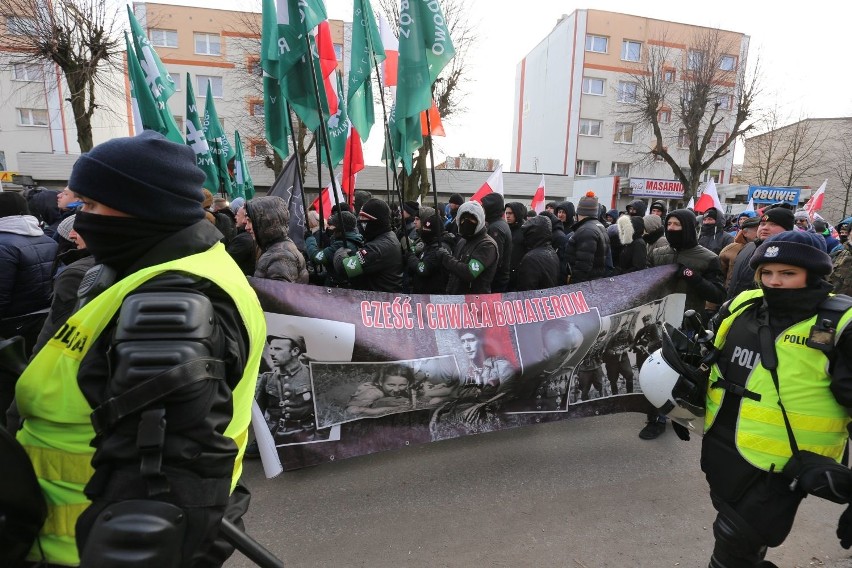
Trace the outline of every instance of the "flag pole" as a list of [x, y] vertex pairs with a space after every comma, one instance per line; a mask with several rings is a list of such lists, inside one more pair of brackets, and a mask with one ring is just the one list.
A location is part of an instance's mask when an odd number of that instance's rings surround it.
[[[297, 173], [300, 183], [300, 190], [302, 198], [302, 205], [306, 221], [308, 218], [308, 213], [307, 204], [304, 187], [304, 181], [302, 171], [302, 167], [297, 145], [297, 141], [294, 128], [292, 115], [290, 106], [288, 100], [284, 99], [293, 148], [294, 158], [296, 163]], [[324, 222], [320, 214], [320, 231], [324, 231]], [[273, 153], [276, 151], [273, 147]]]
[[[431, 174], [431, 179], [433, 191], [434, 202], [436, 214], [440, 217], [440, 212], [438, 202], [434, 157], [433, 141], [430, 116], [431, 107], [426, 112], [427, 135], [429, 147], [428, 150], [430, 158]], [[443, 223], [439, 223], [440, 227], [438, 232], [443, 233]], [[423, 221], [421, 218], [421, 224]]]
[[[343, 228], [342, 210], [339, 206], [338, 188], [335, 180], [330, 148], [327, 131], [327, 124], [323, 117], [322, 104], [319, 94], [318, 80], [314, 63], [312, 46], [310, 33], [306, 33], [307, 53], [306, 55], [309, 59], [310, 70], [311, 74], [315, 98], [317, 103], [317, 111], [319, 119], [318, 135], [322, 142], [326, 153], [326, 159], [331, 178], [330, 183], [332, 189], [335, 204], [338, 208], [338, 226]], [[321, 180], [321, 161], [319, 151], [319, 147], [317, 144], [318, 156], [317, 162], [318, 168], [318, 180]], [[322, 188], [320, 183], [319, 193], [320, 197], [319, 202], [321, 207], [322, 202], [321, 195]]]
[[[387, 171], [393, 171], [393, 186], [397, 196], [400, 198], [400, 206], [402, 206], [403, 201], [396, 171], [396, 162], [393, 145], [388, 123], [387, 112], [384, 87], [379, 83], [379, 88], [383, 114], [383, 121], [385, 140], [385, 146], [388, 157], [386, 172], [387, 196], [390, 203], [392, 194], [390, 188], [391, 182], [388, 181]], [[378, 64], [375, 58], [375, 53], [372, 57], [377, 80], [380, 81], [380, 76]]]

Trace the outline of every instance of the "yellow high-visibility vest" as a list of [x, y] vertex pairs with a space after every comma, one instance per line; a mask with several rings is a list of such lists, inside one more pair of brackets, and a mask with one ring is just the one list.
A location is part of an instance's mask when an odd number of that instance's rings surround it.
[[48, 506], [48, 517], [27, 559], [35, 561], [43, 559], [54, 564], [76, 567], [80, 562], [74, 534], [77, 520], [90, 504], [83, 491], [94, 471], [91, 465], [94, 449], [89, 445], [96, 435], [90, 419], [92, 409], [78, 386], [77, 376], [80, 363], [103, 330], [119, 309], [125, 297], [151, 278], [168, 271], [184, 272], [212, 281], [229, 295], [235, 304], [249, 337], [249, 355], [242, 377], [233, 392], [233, 416], [224, 434], [234, 440], [238, 448], [231, 481], [232, 492], [240, 476], [251, 416], [251, 408], [266, 331], [265, 319], [256, 294], [220, 242], [207, 251], [140, 270], [120, 280], [72, 315], [27, 367], [16, 385], [16, 401], [24, 423], [17, 436], [31, 460]]
[[[780, 396], [789, 419], [799, 448], [831, 457], [840, 463], [847, 443], [848, 435], [846, 427], [850, 420], [848, 411], [837, 402], [829, 388], [831, 379], [828, 373], [829, 360], [824, 352], [804, 345], [817, 318], [815, 314], [808, 319], [795, 324], [781, 333], [776, 339], [775, 347], [777, 355]], [[782, 412], [778, 404], [778, 395], [770, 372], [759, 362], [749, 374], [744, 388], [761, 395], [759, 402], [747, 397], [742, 398], [736, 424], [736, 445], [740, 454], [755, 467], [767, 471], [774, 465], [774, 471], [780, 471], [791, 457], [792, 451]], [[728, 394], [724, 389], [712, 387], [723, 376], [715, 363], [711, 369], [706, 400], [705, 432], [713, 425], [724, 398]], [[763, 291], [759, 289], [742, 292], [732, 301], [729, 309], [731, 313], [720, 325], [714, 344], [717, 349], [722, 350], [727, 335], [746, 302], [763, 295]], [[840, 319], [837, 326], [837, 339], [852, 317], [852, 310], [848, 310]]]

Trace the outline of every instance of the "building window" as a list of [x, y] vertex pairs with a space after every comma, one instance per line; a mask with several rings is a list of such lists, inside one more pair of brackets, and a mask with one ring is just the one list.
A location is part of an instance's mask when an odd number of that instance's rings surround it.
[[673, 69], [664, 69], [663, 74], [663, 78], [664, 82], [669, 83], [673, 83], [676, 78], [676, 71]]
[[604, 93], [605, 82], [603, 79], [587, 77], [583, 77], [582, 90], [583, 94], [599, 95], [603, 97]]
[[44, 81], [44, 74], [42, 66], [38, 64], [13, 64], [13, 79], [17, 81], [40, 82]]
[[343, 46], [342, 44], [334, 43], [333, 46], [335, 54], [337, 61], [343, 61]]
[[679, 131], [678, 142], [678, 146], [681, 148], [688, 148], [690, 144], [689, 136], [686, 129], [681, 128]]
[[634, 125], [631, 123], [627, 123], [617, 122], [615, 131], [614, 140], [615, 143], [633, 143]]
[[174, 118], [180, 132], [184, 134], [184, 121], [183, 116], [179, 115], [173, 115]]
[[623, 40], [621, 55], [621, 59], [626, 61], [639, 62], [641, 59], [641, 42], [630, 40]]
[[249, 101], [249, 112], [251, 116], [256, 116], [260, 117], [264, 116], [264, 104], [262, 100], [253, 99]]
[[13, 16], [9, 16], [6, 20], [6, 27], [8, 35], [33, 35], [36, 31], [36, 23], [33, 18]]
[[221, 55], [221, 42], [219, 34], [196, 33], [194, 34], [195, 42], [195, 53], [197, 54], [218, 56]]
[[634, 82], [630, 82], [620, 81], [618, 85], [618, 101], [626, 103], [635, 103], [637, 99], [638, 84]]
[[592, 136], [601, 137], [601, 131], [602, 121], [593, 119], [580, 119], [580, 125], [579, 134], [586, 136]]
[[250, 155], [253, 157], [262, 157], [268, 155], [268, 149], [266, 141], [259, 139], [255, 139], [250, 141], [249, 146]]
[[247, 62], [247, 70], [249, 74], [259, 77], [263, 77], [263, 69], [260, 63], [260, 59], [257, 57], [250, 57]]
[[208, 82], [210, 82], [213, 98], [223, 98], [223, 78], [219, 76], [196, 75], [196, 87], [198, 97], [206, 97]]
[[22, 126], [31, 126], [44, 127], [48, 126], [48, 113], [47, 109], [17, 108], [18, 118], [18, 124]]
[[176, 30], [158, 29], [153, 28], [148, 30], [151, 44], [156, 47], [178, 48], [178, 36]]
[[608, 45], [608, 37], [587, 34], [585, 41], [585, 50], [590, 52], [603, 53], [607, 53]]
[[705, 54], [703, 51], [697, 50], [690, 50], [687, 55], [687, 69], [692, 70], [701, 68]]
[[729, 110], [733, 108], [733, 95], [720, 95], [718, 98], [719, 109]]
[[723, 183], [723, 171], [718, 169], [711, 169], [705, 171], [700, 180], [706, 182], [711, 179], [717, 184]]
[[714, 132], [709, 141], [708, 142], [707, 148], [712, 151], [716, 151], [725, 143], [728, 138], [728, 134], [723, 132]]
[[720, 59], [719, 65], [719, 69], [725, 71], [731, 71], [735, 70], [736, 66], [736, 57], [729, 55], [722, 55]]
[[661, 109], [658, 113], [658, 123], [663, 124], [667, 124], [671, 122], [671, 109]]
[[596, 176], [598, 163], [597, 161], [583, 160], [577, 160], [576, 165], [575, 175], [580, 176]]
[[174, 84], [174, 88], [176, 92], [181, 90], [181, 74], [179, 73], [170, 73], [172, 72], [168, 73], [168, 74]]
[[630, 168], [631, 164], [624, 162], [612, 162], [610, 175], [617, 176], [624, 178], [628, 178], [630, 173]]

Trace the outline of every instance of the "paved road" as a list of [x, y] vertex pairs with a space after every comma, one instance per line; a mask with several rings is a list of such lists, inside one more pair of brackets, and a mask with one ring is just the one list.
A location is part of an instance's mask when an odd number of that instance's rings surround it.
[[[274, 480], [264, 480], [259, 462], [248, 463], [245, 478], [255, 496], [246, 520], [251, 534], [291, 566], [437, 567], [454, 566], [561, 566], [573, 568], [705, 567], [712, 547], [713, 510], [699, 465], [699, 441], [680, 442], [670, 430], [656, 441], [641, 441], [637, 436], [644, 417], [637, 414], [622, 414], [554, 423], [448, 441], [332, 463], [285, 474]], [[808, 497], [801, 508], [791, 536], [783, 546], [771, 550], [767, 558], [784, 568], [805, 567], [852, 568], [852, 553], [842, 550], [833, 533], [843, 506]], [[226, 566], [232, 568], [253, 566], [237, 553]]]

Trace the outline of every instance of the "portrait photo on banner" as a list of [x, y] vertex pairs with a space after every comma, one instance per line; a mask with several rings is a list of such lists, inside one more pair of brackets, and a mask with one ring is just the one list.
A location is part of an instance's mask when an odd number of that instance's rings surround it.
[[355, 326], [349, 323], [266, 312], [267, 334], [256, 391], [256, 399], [277, 447], [340, 440], [340, 427], [322, 427], [317, 425], [314, 395], [309, 366], [312, 361], [351, 361], [355, 343]]
[[575, 404], [606, 397], [641, 393], [638, 378], [639, 370], [649, 354], [662, 346], [662, 325], [667, 322], [678, 327], [682, 321], [685, 299], [683, 294], [673, 294], [628, 310], [602, 317], [600, 330], [594, 343], [572, 371], [567, 394], [567, 404]]

